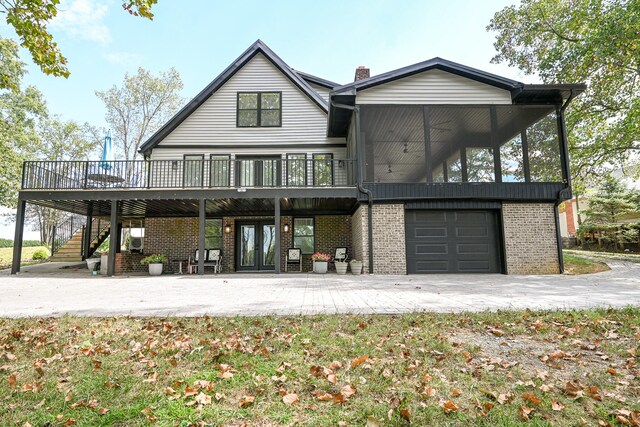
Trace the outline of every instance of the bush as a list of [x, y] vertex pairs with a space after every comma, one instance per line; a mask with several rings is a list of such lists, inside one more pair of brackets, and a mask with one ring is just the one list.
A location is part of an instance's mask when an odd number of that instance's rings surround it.
[[[0, 238], [0, 248], [12, 248], [14, 243], [13, 239]], [[23, 243], [23, 247], [35, 247], [43, 245], [40, 241], [36, 240], [24, 240]]]
[[40, 248], [35, 251], [32, 256], [32, 260], [46, 260], [50, 255], [49, 251], [45, 248]]
[[159, 263], [167, 263], [167, 260], [168, 261], [166, 256], [162, 254], [153, 254], [141, 260], [140, 263], [144, 265], [144, 264]]

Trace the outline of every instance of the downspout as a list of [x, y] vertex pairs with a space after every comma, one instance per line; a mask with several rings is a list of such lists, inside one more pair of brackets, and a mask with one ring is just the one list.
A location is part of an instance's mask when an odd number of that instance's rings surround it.
[[355, 114], [355, 121], [356, 131], [355, 135], [356, 141], [356, 147], [358, 151], [359, 162], [358, 173], [357, 187], [359, 191], [367, 196], [368, 202], [368, 242], [369, 274], [373, 274], [373, 234], [372, 223], [373, 195], [370, 190], [362, 186], [362, 182], [364, 177], [363, 171], [360, 165], [360, 161], [364, 159], [362, 155], [362, 150], [360, 138], [360, 113], [359, 106], [350, 106], [345, 104], [341, 104], [331, 101], [331, 105], [337, 108], [347, 109], [353, 111]]
[[565, 168], [566, 170], [566, 180], [565, 185], [558, 193], [557, 199], [554, 204], [554, 215], [556, 231], [557, 245], [559, 265], [561, 274], [564, 273], [564, 264], [562, 242], [560, 227], [558, 207], [563, 201], [571, 196], [571, 180], [569, 168], [569, 158], [567, 140], [567, 136], [564, 116], [564, 112], [573, 98], [575, 97], [575, 93], [573, 89], [570, 89], [570, 95], [559, 110], [559, 118], [558, 118], [561, 129], [562, 149], [563, 162], [566, 162]]

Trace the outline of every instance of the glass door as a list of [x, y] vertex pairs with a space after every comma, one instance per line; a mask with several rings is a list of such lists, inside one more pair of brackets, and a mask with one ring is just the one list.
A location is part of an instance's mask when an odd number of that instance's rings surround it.
[[264, 222], [238, 222], [236, 226], [236, 269], [239, 271], [264, 270], [275, 270], [275, 225], [268, 221]]

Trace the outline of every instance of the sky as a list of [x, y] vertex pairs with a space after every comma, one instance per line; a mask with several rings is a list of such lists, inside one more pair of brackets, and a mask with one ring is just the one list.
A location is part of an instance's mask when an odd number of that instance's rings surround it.
[[[104, 127], [105, 106], [95, 95], [95, 90], [105, 90], [122, 82], [125, 73], [135, 74], [139, 66], [156, 73], [175, 67], [184, 81], [183, 97], [188, 100], [198, 93], [257, 39], [261, 39], [292, 68], [342, 84], [353, 81], [355, 69], [361, 65], [369, 67], [374, 75], [439, 56], [446, 59], [526, 83], [534, 83], [536, 79], [504, 64], [491, 64], [490, 60], [496, 54], [493, 44], [495, 36], [485, 30], [495, 12], [517, 1], [513, 0], [413, 0], [269, 1], [160, 0], [153, 10], [155, 16], [152, 21], [131, 16], [121, 8], [122, 0], [62, 0], [57, 18], [49, 24], [49, 28], [67, 60], [71, 75], [66, 79], [44, 75], [31, 61], [28, 51], [21, 49], [21, 59], [27, 63], [28, 71], [23, 84], [36, 86], [44, 95], [51, 113], [63, 119]], [[0, 224], [0, 237], [13, 238], [13, 224]], [[0, 36], [15, 38], [15, 34], [5, 22], [0, 22]], [[37, 233], [26, 231], [25, 238], [37, 238]]]

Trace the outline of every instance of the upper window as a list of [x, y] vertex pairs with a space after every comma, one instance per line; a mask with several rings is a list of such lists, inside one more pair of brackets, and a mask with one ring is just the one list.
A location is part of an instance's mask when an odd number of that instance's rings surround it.
[[237, 127], [277, 127], [281, 126], [281, 92], [254, 92], [252, 93], [238, 93], [237, 108]]

